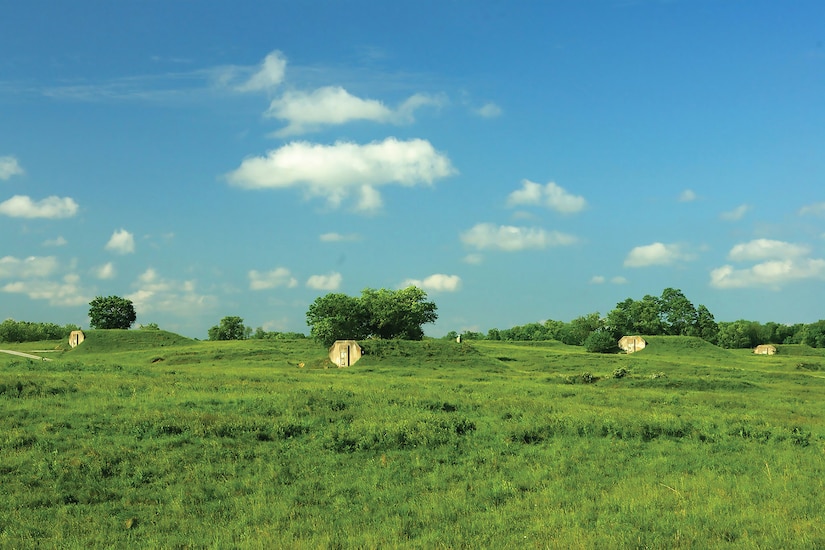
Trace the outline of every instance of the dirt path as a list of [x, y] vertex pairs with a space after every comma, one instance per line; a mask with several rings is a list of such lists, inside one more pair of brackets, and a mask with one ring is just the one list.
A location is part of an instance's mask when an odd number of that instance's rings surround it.
[[37, 359], [45, 361], [51, 361], [52, 359], [47, 358], [22, 352], [9, 350], [4, 350], [0, 349], [0, 353], [5, 353], [31, 359]]

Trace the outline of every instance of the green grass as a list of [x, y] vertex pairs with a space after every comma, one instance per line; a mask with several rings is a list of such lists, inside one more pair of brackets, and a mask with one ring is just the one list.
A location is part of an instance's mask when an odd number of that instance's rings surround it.
[[456, 342], [364, 342], [365, 357], [349, 369], [327, 368], [326, 349], [310, 341], [197, 342], [155, 331], [93, 331], [77, 350], [53, 353], [51, 363], [0, 355], [0, 472], [4, 496], [0, 501], [0, 547], [153, 547], [176, 548], [364, 547], [459, 548], [498, 547], [577, 548], [815, 548], [825, 546], [825, 501], [825, 373], [797, 367], [800, 363], [819, 364], [821, 355], [782, 353], [769, 357], [722, 350], [693, 339], [659, 338], [638, 354], [596, 355], [560, 343]]

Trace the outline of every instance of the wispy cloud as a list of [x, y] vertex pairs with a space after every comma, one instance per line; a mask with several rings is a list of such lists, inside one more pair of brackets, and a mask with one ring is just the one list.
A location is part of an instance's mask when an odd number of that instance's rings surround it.
[[654, 266], [666, 266], [682, 261], [689, 261], [695, 259], [695, 255], [684, 250], [683, 245], [677, 244], [668, 244], [656, 242], [649, 245], [637, 246], [630, 251], [624, 261], [624, 266], [636, 268]]
[[736, 269], [732, 266], [726, 265], [711, 271], [710, 280], [710, 285], [716, 288], [725, 289], [759, 287], [766, 287], [778, 290], [792, 282], [810, 279], [825, 279], [825, 259], [791, 259], [766, 261], [745, 269]]
[[0, 279], [4, 279], [19, 278], [23, 279], [47, 277], [55, 273], [59, 265], [58, 259], [53, 256], [38, 257], [32, 256], [22, 259], [10, 256], [0, 257]]
[[539, 184], [525, 179], [522, 183], [522, 188], [513, 192], [508, 196], [506, 204], [510, 207], [524, 205], [542, 205], [561, 213], [568, 214], [580, 212], [588, 205], [584, 197], [572, 194], [554, 182], [550, 182], [543, 186]]
[[92, 274], [97, 278], [103, 280], [108, 280], [113, 279], [116, 275], [116, 270], [114, 265], [112, 262], [108, 262], [108, 263], [98, 266], [92, 269]]
[[496, 104], [492, 102], [489, 102], [474, 111], [477, 115], [483, 118], [495, 118], [501, 116], [503, 112], [501, 108]]
[[679, 202], [691, 202], [695, 201], [698, 197], [694, 191], [690, 189], [685, 189], [679, 196]]
[[0, 287], [3, 292], [20, 294], [24, 294], [33, 300], [46, 300], [52, 306], [72, 307], [87, 304], [91, 299], [90, 294], [81, 286], [79, 277], [75, 274], [67, 274], [59, 281], [39, 279], [12, 282]]
[[198, 315], [213, 308], [218, 301], [213, 295], [198, 293], [196, 280], [179, 280], [162, 277], [155, 269], [149, 268], [141, 274], [133, 284], [135, 291], [125, 297], [132, 300], [139, 316], [156, 311], [170, 313], [182, 317]]
[[743, 204], [730, 211], [724, 212], [720, 214], [720, 219], [727, 221], [738, 221], [742, 219], [747, 213], [751, 208], [751, 206], [747, 204]]
[[799, 211], [799, 215], [804, 215], [825, 216], [825, 202], [819, 202], [808, 205], [802, 207]]
[[68, 241], [62, 236], [59, 236], [53, 239], [48, 239], [43, 242], [43, 246], [50, 247], [61, 247], [67, 245]]
[[22, 175], [24, 171], [15, 157], [11, 156], [2, 156], [0, 159], [0, 180], [7, 180], [16, 175]]
[[776, 240], [764, 239], [758, 239], [745, 243], [741, 243], [734, 246], [730, 251], [727, 258], [733, 261], [754, 261], [768, 259], [788, 259], [801, 257], [810, 253], [810, 247]]
[[322, 242], [353, 242], [361, 240], [361, 236], [355, 233], [349, 234], [342, 234], [335, 232], [331, 232], [319, 235], [319, 240]]
[[489, 249], [512, 252], [528, 249], [544, 249], [552, 247], [572, 245], [577, 242], [577, 237], [556, 231], [547, 231], [538, 227], [499, 226], [489, 223], [479, 223], [467, 231], [461, 234], [461, 239], [464, 244], [480, 250]]
[[342, 282], [342, 275], [337, 272], [332, 272], [325, 275], [313, 275], [308, 278], [306, 285], [309, 288], [317, 290], [334, 291], [339, 289]]
[[422, 279], [407, 279], [399, 285], [399, 288], [406, 288], [410, 286], [415, 286], [429, 292], [453, 292], [457, 291], [461, 288], [462, 280], [458, 275], [434, 274]]
[[134, 253], [135, 249], [135, 243], [133, 234], [122, 228], [113, 232], [104, 249], [122, 255]]
[[79, 206], [73, 199], [68, 197], [62, 198], [55, 196], [48, 197], [39, 201], [33, 201], [29, 196], [16, 195], [11, 198], [1, 203], [0, 204], [0, 213], [11, 217], [24, 218], [36, 218], [57, 219], [73, 217], [77, 213]]
[[256, 270], [252, 270], [248, 272], [251, 290], [263, 290], [272, 289], [280, 287], [294, 288], [298, 284], [297, 280], [291, 273], [289, 269], [281, 267], [265, 272], [260, 272]]
[[233, 87], [235, 90], [241, 92], [270, 92], [281, 84], [284, 79], [287, 61], [284, 55], [279, 51], [274, 51], [267, 55], [255, 72], [246, 81]]
[[344, 199], [354, 194], [357, 198], [357, 208], [362, 211], [374, 211], [381, 207], [382, 202], [377, 187], [394, 183], [406, 186], [421, 184], [431, 184], [434, 180], [446, 177], [456, 172], [446, 156], [436, 151], [429, 141], [418, 139], [405, 141], [389, 138], [383, 141], [363, 145], [347, 142], [337, 142], [333, 145], [324, 145], [305, 142], [294, 142], [269, 152], [266, 156], [247, 158], [240, 167], [226, 176], [231, 185], [249, 189], [279, 189], [295, 187], [302, 188], [307, 196], [324, 198], [330, 207], [338, 207]]

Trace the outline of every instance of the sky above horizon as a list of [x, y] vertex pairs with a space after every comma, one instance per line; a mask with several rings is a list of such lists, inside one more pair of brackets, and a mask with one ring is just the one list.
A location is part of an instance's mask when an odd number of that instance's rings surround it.
[[356, 296], [364, 289], [421, 286], [438, 306], [439, 321], [424, 328], [428, 335], [509, 327], [549, 319], [566, 321], [596, 311], [605, 316], [618, 302], [679, 287], [695, 305], [703, 304], [721, 321], [808, 323], [825, 318], [825, 3], [818, 0], [778, 1], [411, 2], [257, 2], [111, 1], [6, 3], [0, 27], [0, 318], [88, 326], [88, 302], [96, 296], [120, 295], [134, 301], [140, 324], [155, 323], [165, 329], [201, 339], [223, 316], [238, 315], [251, 327], [308, 333], [305, 311], [316, 298], [334, 291]]

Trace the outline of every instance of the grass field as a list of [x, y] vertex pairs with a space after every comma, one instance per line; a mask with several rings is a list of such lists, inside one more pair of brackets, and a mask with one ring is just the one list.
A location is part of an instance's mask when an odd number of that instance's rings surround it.
[[0, 354], [0, 547], [328, 548], [364, 547], [449, 548], [825, 548], [825, 357], [819, 349], [783, 345], [774, 357], [720, 349], [690, 337], [650, 337], [648, 349], [632, 355], [595, 355], [559, 343], [370, 341], [364, 358], [349, 369], [326, 368], [326, 350], [309, 340], [281, 341], [197, 342], [161, 331], [89, 331], [87, 341], [71, 352], [59, 341], [0, 346], [21, 351], [51, 350], [49, 363]]

